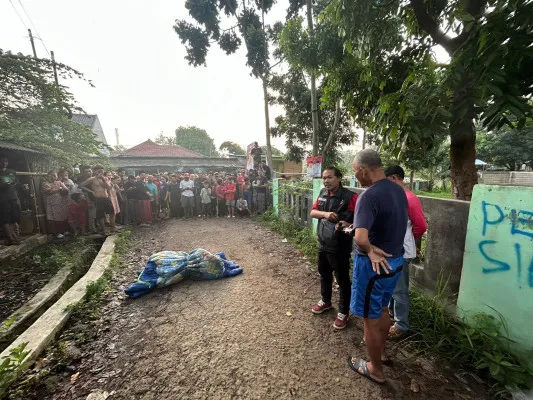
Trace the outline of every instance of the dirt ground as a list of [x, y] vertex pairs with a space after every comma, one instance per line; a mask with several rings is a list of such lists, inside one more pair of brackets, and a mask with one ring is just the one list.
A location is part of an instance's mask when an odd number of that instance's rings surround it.
[[[407, 358], [398, 351], [392, 367], [385, 367], [390, 382], [383, 386], [379, 386], [355, 374], [347, 365], [348, 355], [367, 356], [362, 343], [361, 325], [354, 317], [346, 330], [338, 332], [331, 328], [336, 310], [317, 316], [310, 312], [311, 305], [319, 299], [319, 279], [314, 269], [284, 238], [251, 220], [212, 219], [204, 221], [165, 221], [155, 227], [135, 232], [136, 246], [127, 257], [128, 265], [119, 272], [101, 318], [95, 326], [78, 329], [97, 329], [97, 338], [83, 349], [82, 359], [75, 368], [79, 374], [74, 381], [69, 374], [55, 384], [55, 394], [47, 399], [87, 399], [105, 399], [107, 394], [111, 400], [152, 399], [399, 399], [476, 399], [485, 398], [464, 379], [426, 359]], [[136, 300], [125, 299], [122, 291], [130, 283], [151, 253], [162, 250], [189, 250], [202, 247], [213, 252], [224, 250], [228, 257], [243, 266], [245, 272], [237, 277], [201, 282], [186, 281], [152, 293]]]

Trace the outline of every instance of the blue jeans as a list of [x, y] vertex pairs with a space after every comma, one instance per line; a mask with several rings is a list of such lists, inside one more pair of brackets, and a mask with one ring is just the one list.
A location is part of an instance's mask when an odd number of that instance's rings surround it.
[[410, 310], [409, 289], [409, 267], [410, 259], [405, 259], [404, 261], [403, 272], [398, 279], [396, 286], [389, 304], [389, 312], [393, 315], [396, 329], [403, 332], [407, 332], [409, 329], [409, 319], [408, 319]]
[[252, 210], [252, 192], [244, 192], [243, 195], [244, 198], [247, 202], [249, 210]]

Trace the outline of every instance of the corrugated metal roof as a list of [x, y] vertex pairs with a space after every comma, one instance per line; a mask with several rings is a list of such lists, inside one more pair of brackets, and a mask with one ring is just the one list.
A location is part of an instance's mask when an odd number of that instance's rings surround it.
[[73, 114], [72, 117], [72, 121], [81, 124], [89, 126], [92, 128], [97, 117], [96, 115], [80, 114]]
[[20, 151], [35, 153], [40, 153], [39, 151], [35, 150], [22, 146], [13, 143], [2, 141], [0, 141], [0, 148], [2, 149], [6, 149]]

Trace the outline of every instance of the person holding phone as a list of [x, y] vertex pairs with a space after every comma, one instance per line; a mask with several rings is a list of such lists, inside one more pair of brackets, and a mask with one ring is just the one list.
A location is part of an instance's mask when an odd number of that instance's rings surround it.
[[317, 232], [319, 249], [318, 260], [318, 269], [321, 279], [321, 299], [312, 307], [311, 311], [316, 314], [320, 314], [332, 308], [332, 296], [333, 272], [339, 286], [339, 304], [338, 313], [333, 325], [334, 329], [344, 329], [347, 325], [351, 295], [351, 283], [349, 274], [350, 266], [350, 256], [352, 249], [352, 237], [341, 232], [342, 227], [349, 225], [348, 221], [352, 221], [358, 196], [357, 194], [343, 187], [341, 182], [342, 174], [338, 168], [329, 167], [324, 170], [322, 175], [324, 186], [313, 206], [310, 216], [319, 220]]

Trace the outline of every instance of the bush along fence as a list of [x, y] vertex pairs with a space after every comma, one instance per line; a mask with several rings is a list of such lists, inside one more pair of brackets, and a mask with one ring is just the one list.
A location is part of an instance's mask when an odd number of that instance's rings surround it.
[[[493, 394], [506, 399], [512, 393], [533, 388], [533, 347], [527, 341], [517, 340], [514, 326], [509, 326], [507, 311], [500, 312], [474, 293], [466, 296], [461, 292], [461, 298], [465, 304], [476, 299], [479, 303], [478, 307], [471, 307], [472, 311], [458, 310], [459, 318], [449, 303], [457, 299], [449, 294], [458, 294], [463, 264], [463, 257], [468, 227], [469, 235], [477, 239], [476, 230], [486, 232], [490, 228], [512, 231], [513, 227], [521, 239], [533, 237], [533, 223], [526, 216], [533, 216], [533, 212], [526, 211], [519, 199], [533, 198], [533, 192], [519, 195], [515, 192], [502, 195], [501, 190], [481, 186], [476, 190], [483, 195], [472, 198], [472, 207], [482, 216], [469, 216], [470, 202], [421, 197], [429, 228], [422, 244], [423, 256], [411, 275], [415, 290], [411, 291], [411, 335], [399, 344], [416, 355], [427, 353], [441, 357], [454, 366], [470, 373], [474, 373], [489, 383]], [[320, 178], [309, 182], [295, 183], [276, 179], [273, 183], [273, 209], [261, 217], [264, 223], [283, 234], [309, 259], [314, 261], [317, 257], [316, 230], [309, 215], [314, 201], [322, 187]], [[527, 304], [521, 322], [512, 317], [513, 325], [520, 324], [522, 329], [533, 323], [533, 291], [521, 295], [529, 295], [528, 299], [522, 298]], [[522, 274], [525, 290], [529, 291], [528, 282], [533, 282], [533, 245], [528, 252], [521, 250], [527, 259], [523, 264], [531, 265], [528, 277]], [[490, 203], [482, 199], [495, 190], [499, 195], [499, 210], [508, 210], [508, 218]], [[483, 270], [483, 264], [466, 264], [469, 258], [465, 256], [465, 267], [472, 271]], [[517, 289], [513, 287], [510, 293], [502, 289], [498, 296], [515, 298]], [[504, 262], [493, 258], [491, 267], [501, 267]], [[506, 207], [505, 203], [509, 198], [515, 201], [512, 207]], [[501, 257], [513, 246], [501, 250]], [[479, 247], [476, 241], [474, 251], [479, 253]], [[471, 252], [471, 245], [467, 244], [466, 253]], [[362, 189], [350, 188], [360, 194]]]

